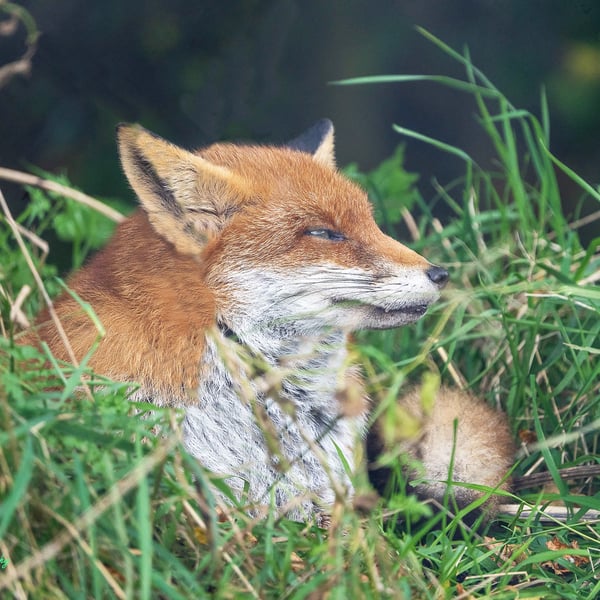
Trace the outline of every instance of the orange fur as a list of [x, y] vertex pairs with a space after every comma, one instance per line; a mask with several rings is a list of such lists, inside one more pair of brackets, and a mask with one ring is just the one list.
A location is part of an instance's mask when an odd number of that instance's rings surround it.
[[[173, 399], [173, 405], [195, 400], [200, 360], [204, 347], [204, 333], [214, 320], [214, 297], [201, 280], [199, 265], [196, 259], [177, 253], [172, 246], [156, 236], [144, 212], [139, 210], [120, 226], [110, 244], [93, 258], [86, 267], [69, 280], [68, 284], [82, 299], [91, 304], [107, 333], [89, 362], [96, 371], [119, 380], [138, 382], [162, 396]], [[89, 351], [98, 336], [95, 326], [77, 302], [65, 292], [54, 304], [77, 358], [81, 360]], [[37, 335], [46, 342], [57, 357], [67, 361], [66, 351], [46, 311], [38, 320]]]

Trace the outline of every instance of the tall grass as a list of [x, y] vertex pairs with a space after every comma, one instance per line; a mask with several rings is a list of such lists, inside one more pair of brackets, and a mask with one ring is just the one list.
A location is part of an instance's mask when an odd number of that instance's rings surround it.
[[[434, 514], [427, 505], [400, 493], [385, 506], [372, 497], [364, 467], [355, 476], [357, 495], [352, 506], [341, 500], [332, 508], [330, 529], [287, 521], [270, 511], [265, 518], [251, 518], [235, 507], [216, 509], [210, 486], [223, 487], [182, 450], [177, 413], [144, 405], [134, 407], [144, 418], [132, 418], [127, 386], [101, 379], [84, 368], [48, 363], [47, 353], [15, 345], [12, 335], [42, 302], [36, 291], [20, 306], [19, 292], [27, 285], [36, 288], [6, 220], [0, 222], [2, 335], [0, 341], [0, 595], [18, 598], [453, 598], [494, 597], [595, 598], [599, 596], [600, 524], [587, 518], [600, 508], [599, 478], [567, 480], [560, 474], [563, 468], [597, 464], [600, 423], [600, 262], [598, 237], [582, 247], [575, 222], [569, 222], [562, 205], [555, 170], [562, 169], [590, 197], [599, 200], [598, 192], [552, 156], [548, 111], [542, 95], [540, 119], [514, 107], [470, 61], [424, 32], [442, 50], [465, 66], [465, 80], [426, 76], [379, 77], [344, 82], [400, 84], [427, 79], [473, 97], [479, 112], [473, 125], [492, 141], [496, 152], [496, 170], [485, 171], [461, 149], [396, 125], [396, 131], [463, 159], [465, 170], [463, 178], [436, 190], [434, 198], [423, 198], [402, 166], [401, 151], [372, 174], [349, 173], [369, 189], [384, 227], [394, 233], [406, 229], [415, 248], [452, 271], [452, 284], [438, 305], [418, 325], [394, 331], [360, 334], [357, 344], [372, 395], [385, 409], [405, 382], [433, 372], [447, 383], [471, 389], [488, 401], [505, 409], [522, 444], [516, 475], [548, 473], [547, 485], [531, 485], [512, 499], [524, 512], [500, 518], [484, 538], [444, 510]], [[69, 199], [39, 197], [18, 220], [29, 230], [61, 231], [55, 217], [77, 210]], [[26, 240], [38, 272], [54, 293], [60, 288], [40, 246]], [[62, 239], [73, 246], [74, 261], [80, 262], [92, 224], [90, 215], [81, 217], [83, 228]], [[565, 509], [562, 520], [546, 515], [551, 502]], [[441, 205], [450, 217], [437, 218]], [[94, 399], [76, 391], [82, 385]]]

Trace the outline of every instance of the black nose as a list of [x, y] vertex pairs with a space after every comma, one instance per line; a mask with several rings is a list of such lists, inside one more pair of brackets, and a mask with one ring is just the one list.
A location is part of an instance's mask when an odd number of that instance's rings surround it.
[[439, 287], [441, 288], [447, 283], [449, 276], [448, 271], [441, 267], [435, 266], [431, 266], [426, 272], [429, 279]]

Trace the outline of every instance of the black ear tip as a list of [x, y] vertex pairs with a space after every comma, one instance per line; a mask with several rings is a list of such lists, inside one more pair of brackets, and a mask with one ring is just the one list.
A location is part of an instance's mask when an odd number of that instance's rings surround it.
[[318, 121], [312, 126], [316, 129], [317, 128], [320, 130], [332, 130], [334, 126], [333, 125], [332, 121], [328, 118], [323, 118]]
[[325, 140], [327, 136], [333, 133], [334, 127], [332, 121], [326, 117], [317, 122], [307, 130], [287, 143], [286, 146], [290, 148], [311, 154], [314, 154]]
[[312, 133], [316, 137], [323, 139], [331, 132], [333, 132], [334, 127], [332, 121], [328, 118], [323, 118], [318, 121], [305, 132], [307, 134]]

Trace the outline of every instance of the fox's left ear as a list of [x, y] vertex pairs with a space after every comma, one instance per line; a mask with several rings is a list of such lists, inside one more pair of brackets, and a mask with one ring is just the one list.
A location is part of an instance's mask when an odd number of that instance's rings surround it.
[[322, 119], [306, 131], [287, 143], [286, 146], [290, 148], [311, 154], [315, 161], [333, 169], [336, 165], [335, 161], [334, 146], [334, 128], [332, 122], [328, 119]]

